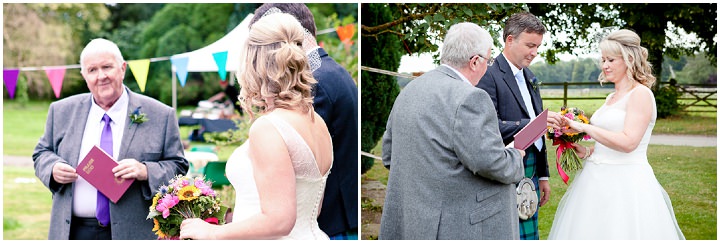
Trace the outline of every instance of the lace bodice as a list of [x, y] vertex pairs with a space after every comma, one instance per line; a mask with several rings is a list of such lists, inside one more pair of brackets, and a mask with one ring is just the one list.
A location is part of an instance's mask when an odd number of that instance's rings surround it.
[[[654, 97], [651, 95], [653, 107], [651, 120], [637, 148], [629, 153], [625, 153], [620, 151], [614, 150], [598, 142], [595, 143], [595, 151], [588, 159], [589, 162], [604, 164], [617, 164], [640, 163], [647, 163], [647, 150], [651, 135], [657, 116]], [[627, 103], [632, 92], [651, 92], [650, 89], [642, 85], [639, 85], [629, 92], [621, 99], [609, 106], [607, 102], [616, 94], [614, 93], [608, 96], [605, 103], [593, 115], [590, 120], [591, 124], [609, 131], [616, 132], [621, 132], [624, 128], [627, 111]]]
[[[295, 227], [285, 239], [328, 239], [327, 235], [319, 229], [317, 219], [321, 205], [327, 178], [330, 173], [330, 169], [323, 175], [320, 171], [312, 151], [300, 134], [288, 123], [271, 113], [258, 119], [268, 119], [282, 136], [286, 144], [294, 168], [296, 179], [296, 190], [297, 212]], [[240, 221], [260, 212], [260, 205], [258, 193], [253, 174], [253, 168], [248, 153], [248, 141], [234, 151], [226, 166], [226, 173], [229, 180], [235, 189], [236, 193], [236, 199], [233, 217], [233, 221]]]

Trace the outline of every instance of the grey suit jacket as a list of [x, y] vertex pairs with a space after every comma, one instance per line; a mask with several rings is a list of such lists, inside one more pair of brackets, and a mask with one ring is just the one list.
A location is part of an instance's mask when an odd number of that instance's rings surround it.
[[[160, 186], [166, 183], [177, 174], [186, 174], [189, 163], [185, 160], [179, 133], [178, 123], [173, 109], [153, 99], [126, 89], [129, 95], [128, 114], [141, 106], [141, 110], [149, 120], [141, 124], [131, 123], [129, 116], [126, 120], [127, 127], [124, 132], [118, 160], [133, 158], [146, 164], [148, 172], [148, 181], [135, 181], [117, 203], [110, 203], [112, 239], [158, 239], [152, 231], [153, 220], [145, 220], [154, 195]], [[52, 168], [55, 163], [66, 163], [76, 168], [78, 162], [82, 138], [91, 103], [91, 93], [86, 93], [73, 96], [54, 102], [50, 106], [44, 134], [40, 139], [33, 153], [35, 174], [52, 193], [53, 201], [49, 234], [48, 239], [68, 240], [72, 215], [73, 184], [58, 184], [52, 177]]]
[[397, 97], [392, 109], [383, 138], [383, 164], [390, 169], [381, 223], [379, 239], [519, 239], [516, 203], [515, 184], [522, 178], [523, 168], [519, 151], [504, 148], [492, 102], [487, 93], [462, 80], [457, 73], [446, 67], [441, 66], [411, 81]]

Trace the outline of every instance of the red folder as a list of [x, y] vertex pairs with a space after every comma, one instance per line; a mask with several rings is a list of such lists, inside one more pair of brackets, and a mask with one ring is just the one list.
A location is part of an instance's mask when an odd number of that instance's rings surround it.
[[116, 178], [111, 169], [118, 165], [118, 163], [104, 151], [95, 144], [76, 169], [76, 172], [93, 186], [107, 197], [114, 203], [116, 203], [134, 181], [136, 179], [130, 179]]
[[547, 132], [547, 123], [548, 109], [546, 109], [542, 112], [534, 119], [514, 136], [514, 146], [516, 149], [525, 150], [531, 145], [538, 139]]

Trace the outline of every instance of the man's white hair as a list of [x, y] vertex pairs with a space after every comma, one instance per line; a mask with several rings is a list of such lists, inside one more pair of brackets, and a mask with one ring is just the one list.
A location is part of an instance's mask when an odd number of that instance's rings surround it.
[[463, 22], [451, 26], [446, 35], [443, 43], [443, 47], [441, 53], [441, 63], [449, 65], [455, 68], [462, 68], [466, 66], [471, 58], [475, 55], [481, 55], [485, 58], [490, 58], [492, 57], [486, 56], [493, 44], [492, 38], [488, 31], [473, 23]]
[[117, 45], [109, 40], [98, 38], [94, 39], [87, 44], [81, 53], [80, 58], [81, 71], [84, 71], [85, 66], [84, 61], [87, 56], [96, 54], [107, 53], [112, 54], [115, 58], [118, 64], [121, 64], [125, 61]]

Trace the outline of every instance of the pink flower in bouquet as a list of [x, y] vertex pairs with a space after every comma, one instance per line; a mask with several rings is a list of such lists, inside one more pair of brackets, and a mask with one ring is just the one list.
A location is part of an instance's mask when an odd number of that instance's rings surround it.
[[162, 214], [163, 218], [167, 218], [170, 214], [170, 209], [179, 203], [179, 199], [177, 196], [168, 194], [158, 201], [158, 206], [157, 204], [156, 210], [162, 212]]
[[200, 179], [196, 179], [194, 183], [197, 188], [201, 191], [202, 195], [214, 197], [215, 195], [215, 191], [211, 188], [212, 187]]

